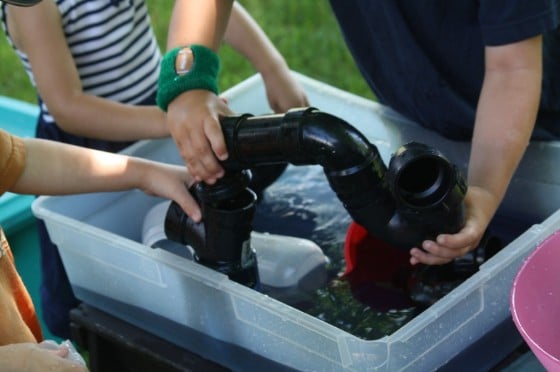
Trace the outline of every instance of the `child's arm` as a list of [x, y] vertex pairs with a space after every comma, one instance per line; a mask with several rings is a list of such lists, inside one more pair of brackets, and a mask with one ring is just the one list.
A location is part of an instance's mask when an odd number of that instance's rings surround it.
[[[218, 117], [222, 115], [232, 115], [231, 111], [224, 102], [211, 91], [203, 89], [188, 90], [177, 96], [171, 101], [168, 107], [167, 123], [182, 157], [192, 174], [199, 180], [212, 184], [219, 178], [223, 176], [224, 171], [217, 159], [225, 160], [228, 154]], [[232, 0], [176, 0], [169, 27], [167, 49], [171, 49], [196, 44], [203, 45], [217, 52], [230, 15]]]
[[117, 103], [109, 100], [85, 94], [73, 59], [64, 36], [59, 12], [54, 1], [44, 1], [33, 7], [26, 8], [7, 6], [8, 26], [11, 35], [18, 48], [27, 54], [33, 71], [39, 93], [44, 100], [57, 123], [62, 129], [74, 135], [106, 140], [125, 141], [168, 136], [169, 132], [165, 125], [165, 114], [155, 106], [136, 106]]
[[443, 264], [476, 248], [502, 200], [521, 159], [529, 143], [538, 112], [542, 86], [542, 34], [527, 39], [505, 45], [486, 47], [485, 54], [485, 75], [477, 109], [476, 119], [470, 154], [468, 174], [468, 191], [465, 198], [466, 214], [465, 227], [456, 234], [440, 234], [435, 241], [427, 241], [423, 246], [424, 250], [412, 249], [411, 263]]
[[51, 195], [111, 191], [118, 191], [138, 188], [150, 195], [155, 195], [175, 200], [191, 218], [197, 222], [200, 218], [200, 211], [196, 202], [187, 189], [194, 181], [184, 166], [175, 166], [123, 155], [104, 152], [42, 139], [27, 138], [22, 140], [25, 146], [26, 157], [25, 166], [22, 174], [10, 190], [14, 193]]
[[296, 80], [290, 73], [288, 65], [284, 58], [257, 23], [251, 16], [239, 3], [234, 2], [229, 21], [224, 37], [225, 42], [231, 45], [234, 49], [247, 58], [263, 78], [266, 88], [268, 100], [271, 107], [275, 112], [284, 112], [293, 107], [301, 107], [309, 105], [305, 92]]

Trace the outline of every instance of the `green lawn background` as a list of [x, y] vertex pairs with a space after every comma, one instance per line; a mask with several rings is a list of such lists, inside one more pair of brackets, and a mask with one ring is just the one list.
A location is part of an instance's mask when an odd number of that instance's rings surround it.
[[[291, 69], [313, 78], [361, 96], [374, 98], [354, 64], [344, 42], [327, 0], [244, 0], [239, 2], [251, 13], [286, 59]], [[2, 32], [0, 38], [0, 94], [34, 103], [36, 102], [36, 96], [20, 63]], [[221, 49], [222, 71], [220, 77], [220, 87], [222, 91], [244, 80], [256, 72], [248, 62], [225, 44]], [[164, 50], [169, 19], [174, 1], [169, 0], [146, 0], [161, 50]]]

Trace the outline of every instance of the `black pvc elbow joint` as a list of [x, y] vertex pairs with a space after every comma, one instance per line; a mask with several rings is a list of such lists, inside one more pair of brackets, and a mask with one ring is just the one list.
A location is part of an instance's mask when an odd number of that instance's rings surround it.
[[256, 194], [248, 188], [251, 174], [247, 171], [227, 173], [213, 185], [199, 183], [192, 187], [190, 191], [202, 208], [203, 222], [195, 222], [187, 216], [176, 202], [172, 202], [167, 212], [164, 223], [165, 232], [168, 238], [182, 244], [190, 245], [194, 251], [194, 260], [221, 273], [228, 275], [230, 279], [253, 288], [259, 288], [258, 268], [256, 261], [256, 254], [250, 243], [250, 236], [252, 229], [252, 222], [256, 205]]
[[443, 154], [436, 149], [416, 142], [412, 142], [400, 147], [392, 156], [384, 178], [394, 204], [393, 214], [387, 210], [391, 217], [383, 223], [370, 216], [376, 213], [376, 205], [370, 203], [359, 208], [347, 210], [355, 221], [363, 226], [372, 234], [398, 248], [407, 250], [413, 247], [421, 247], [423, 240], [434, 240], [440, 233], [456, 233], [464, 226], [464, 198], [467, 188], [465, 181], [458, 169], [445, 158]]

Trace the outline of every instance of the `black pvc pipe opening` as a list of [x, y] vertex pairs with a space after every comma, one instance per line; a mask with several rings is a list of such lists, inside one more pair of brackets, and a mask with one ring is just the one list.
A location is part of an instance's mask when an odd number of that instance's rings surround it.
[[453, 186], [454, 178], [450, 171], [449, 165], [440, 157], [425, 156], [409, 161], [400, 171], [400, 173], [396, 180], [396, 190], [401, 201], [410, 206], [421, 208], [426, 208], [437, 204], [444, 199], [449, 191]]

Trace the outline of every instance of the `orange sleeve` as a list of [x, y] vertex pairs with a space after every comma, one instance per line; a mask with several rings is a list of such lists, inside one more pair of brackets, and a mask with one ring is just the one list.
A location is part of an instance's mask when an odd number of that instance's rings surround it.
[[39, 342], [43, 340], [43, 337], [39, 321], [31, 298], [23, 282], [16, 269], [12, 252], [3, 232], [0, 226], [0, 345], [23, 342]]
[[21, 175], [25, 167], [26, 150], [23, 141], [19, 138], [11, 135], [5, 131], [0, 129], [0, 195], [9, 190], [14, 185]]
[[[0, 345], [17, 342], [37, 342], [42, 340], [42, 335], [38, 319], [31, 299], [16, 269], [10, 247], [0, 226]], [[11, 135], [5, 131], [0, 129], [0, 195], [11, 188], [17, 181], [24, 170], [26, 154], [24, 142], [19, 138]]]

